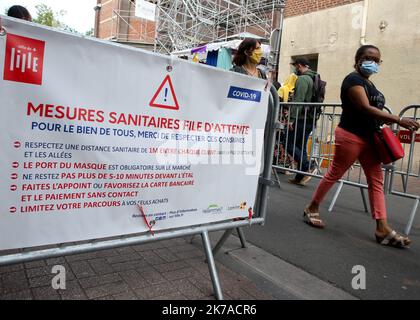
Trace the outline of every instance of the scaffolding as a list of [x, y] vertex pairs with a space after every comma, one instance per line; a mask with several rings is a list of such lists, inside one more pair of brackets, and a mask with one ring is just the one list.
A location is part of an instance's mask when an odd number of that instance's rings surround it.
[[155, 46], [155, 51], [162, 53], [168, 54], [172, 52], [186, 49], [210, 42], [221, 41], [225, 41], [234, 37], [239, 34], [250, 33], [269, 40], [272, 30], [276, 28], [278, 24], [278, 13], [285, 0], [266, 1], [256, 0], [157, 0], [157, 18]]
[[156, 5], [156, 17], [154, 22], [135, 16], [136, 0], [116, 0], [110, 1], [102, 0], [104, 8], [110, 15], [100, 22], [101, 28], [106, 26], [108, 31], [104, 37], [114, 41], [135, 45], [146, 44], [153, 46], [156, 52], [167, 54], [212, 42], [229, 40], [244, 37], [249, 34], [255, 35], [268, 40], [273, 30], [279, 26], [280, 7], [284, 6], [285, 0], [155, 0], [145, 0]]

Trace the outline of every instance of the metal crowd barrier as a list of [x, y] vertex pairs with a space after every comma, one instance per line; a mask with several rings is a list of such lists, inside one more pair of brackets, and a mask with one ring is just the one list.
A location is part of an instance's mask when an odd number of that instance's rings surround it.
[[[392, 172], [389, 187], [389, 192], [392, 194], [415, 200], [404, 232], [408, 235], [410, 233], [420, 201], [420, 150], [415, 148], [416, 146], [416, 142], [420, 142], [420, 133], [409, 131], [397, 125], [395, 127], [395, 131], [398, 135], [405, 151], [405, 157], [393, 164], [395, 169]], [[399, 114], [400, 117], [409, 118], [419, 121], [420, 119], [420, 105], [412, 105], [403, 108]], [[401, 180], [395, 178], [400, 175]]]
[[[276, 170], [280, 170], [286, 173], [297, 173], [307, 176], [319, 178], [323, 177], [332, 161], [335, 149], [334, 132], [339, 122], [341, 115], [341, 103], [280, 103], [280, 129], [277, 134], [276, 149], [276, 155], [273, 167]], [[360, 188], [363, 203], [365, 211], [368, 212], [368, 207], [364, 190], [367, 186], [361, 166], [356, 162], [342, 178], [330, 204], [328, 211], [332, 211], [345, 183], [346, 184]], [[288, 126], [292, 114], [297, 115], [299, 109], [304, 115], [303, 121], [299, 121], [298, 130], [293, 130]], [[302, 159], [306, 158], [310, 164], [310, 171], [304, 170], [302, 160], [298, 166], [295, 158]], [[307, 131], [308, 139], [306, 150], [303, 146], [305, 137], [302, 133]], [[296, 155], [294, 159], [291, 155]]]
[[[268, 194], [268, 188], [274, 185], [273, 181], [271, 180], [272, 166], [272, 160], [274, 156], [275, 142], [275, 135], [279, 124], [277, 120], [279, 116], [279, 97], [276, 88], [271, 84], [269, 102], [269, 106], [266, 125], [265, 126], [264, 138], [265, 142], [264, 145], [269, 147], [264, 149], [264, 153], [263, 164], [264, 164], [262, 173], [259, 179], [259, 186], [257, 193], [255, 205], [262, 214], [262, 220], [261, 225], [264, 225], [266, 213]], [[213, 255], [216, 255], [220, 250], [235, 228], [228, 228], [219, 240], [213, 250]], [[240, 227], [236, 228], [243, 249], [246, 247], [246, 239]]]
[[271, 160], [273, 157], [275, 139], [274, 138], [278, 114], [279, 100], [277, 92], [274, 86], [271, 86], [268, 107], [268, 111], [265, 129], [262, 174], [260, 174], [255, 203], [253, 210], [254, 214], [252, 219], [230, 220], [200, 225], [161, 231], [155, 231], [153, 235], [148, 232], [134, 235], [122, 235], [119, 237], [115, 237], [103, 239], [97, 239], [69, 244], [58, 244], [40, 248], [23, 248], [16, 250], [7, 250], [0, 254], [0, 266], [69, 255], [139, 244], [156, 241], [196, 235], [201, 235], [202, 240], [208, 266], [215, 295], [218, 300], [222, 300], [223, 296], [215, 263], [213, 252], [217, 252], [223, 244], [224, 241], [219, 241], [214, 250], [212, 250], [208, 232], [226, 230], [229, 232], [236, 229], [238, 232], [243, 246], [245, 246], [245, 239], [240, 227], [253, 225], [255, 224], [264, 225], [266, 214], [268, 195], [268, 188], [272, 185], [271, 178]]
[[[276, 134], [276, 144], [275, 155], [272, 168], [276, 171], [281, 171], [285, 173], [298, 173], [308, 177], [322, 178], [329, 166], [333, 158], [335, 145], [334, 136], [334, 131], [338, 124], [341, 113], [341, 103], [280, 103], [280, 125]], [[383, 165], [384, 177], [384, 192], [409, 198], [415, 199], [415, 203], [410, 216], [410, 220], [405, 231], [408, 235], [419, 203], [419, 195], [408, 193], [409, 179], [419, 178], [419, 167], [412, 164], [415, 158], [415, 140], [412, 139], [407, 155], [400, 163], [391, 165]], [[359, 162], [355, 162], [341, 179], [327, 211], [332, 212], [344, 185], [359, 187], [365, 212], [369, 212], [365, 191], [368, 187], [365, 175]], [[297, 114], [299, 108], [304, 115], [304, 119], [298, 126], [298, 130], [293, 130], [288, 126], [292, 114]], [[404, 109], [400, 115], [407, 116], [408, 111], [414, 111], [413, 119], [420, 119], [419, 106], [412, 106]], [[309, 171], [304, 170], [302, 160], [298, 165], [291, 155], [299, 159], [306, 158], [314, 169]], [[396, 190], [394, 175], [401, 174], [403, 191]], [[306, 149], [302, 147], [305, 138], [302, 133], [308, 129], [308, 141]], [[392, 110], [388, 107], [384, 107], [386, 111], [392, 114]], [[280, 185], [279, 178], [276, 182]], [[317, 121], [317, 114], [320, 114]]]

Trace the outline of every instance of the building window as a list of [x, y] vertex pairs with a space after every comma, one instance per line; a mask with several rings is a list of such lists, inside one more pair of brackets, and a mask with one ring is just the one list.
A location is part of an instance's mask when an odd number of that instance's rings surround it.
[[[292, 61], [297, 58], [301, 58], [303, 57], [307, 59], [308, 59], [309, 63], [310, 69], [316, 72], [318, 71], [318, 58], [319, 54], [317, 53], [315, 54], [300, 55], [292, 56], [291, 59]], [[291, 69], [292, 73], [293, 71], [293, 66]]]

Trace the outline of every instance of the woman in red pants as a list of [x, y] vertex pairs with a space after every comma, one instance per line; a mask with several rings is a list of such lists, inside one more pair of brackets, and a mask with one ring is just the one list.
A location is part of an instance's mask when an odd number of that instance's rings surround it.
[[385, 99], [381, 92], [377, 90], [373, 83], [369, 80], [370, 76], [378, 72], [381, 61], [381, 54], [377, 47], [370, 45], [364, 45], [357, 50], [355, 58], [355, 71], [346, 76], [341, 87], [342, 113], [340, 122], [335, 131], [335, 152], [333, 161], [328, 171], [318, 186], [309, 205], [304, 209], [304, 221], [315, 227], [322, 228], [326, 227], [319, 215], [319, 206], [322, 201], [335, 182], [339, 180], [354, 162], [358, 159], [363, 169], [367, 179], [369, 197], [372, 215], [376, 222], [376, 230], [375, 235], [378, 243], [399, 247], [407, 247], [411, 242], [408, 238], [397, 233], [390, 228], [387, 222], [387, 217], [383, 186], [383, 174], [380, 160], [374, 148], [373, 141], [374, 132], [378, 125], [384, 123], [388, 124], [397, 123], [401, 126], [416, 132], [419, 128], [419, 123], [411, 119], [402, 118], [382, 111], [385, 104]]

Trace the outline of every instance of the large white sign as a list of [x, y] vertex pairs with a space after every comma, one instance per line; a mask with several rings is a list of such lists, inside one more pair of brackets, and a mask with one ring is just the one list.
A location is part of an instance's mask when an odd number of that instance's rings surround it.
[[141, 0], [136, 0], [135, 15], [136, 16], [145, 19], [153, 21], [155, 21], [156, 8], [156, 4], [151, 3], [147, 1]]
[[254, 204], [261, 163], [263, 130], [267, 113], [268, 96], [264, 81], [186, 61], [93, 39], [89, 39], [2, 17], [2, 22], [8, 31], [7, 36], [0, 36], [0, 84], [1, 126], [0, 143], [2, 147], [0, 161], [0, 250], [98, 238], [143, 232], [151, 232], [239, 218], [249, 218]]

